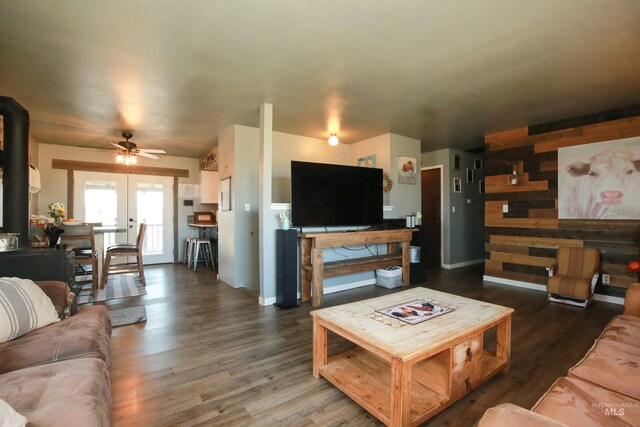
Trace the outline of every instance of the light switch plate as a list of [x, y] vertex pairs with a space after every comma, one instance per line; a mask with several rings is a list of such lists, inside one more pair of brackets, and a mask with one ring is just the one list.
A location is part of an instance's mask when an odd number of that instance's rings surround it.
[[502, 211], [503, 213], [507, 213], [509, 212], [509, 208], [508, 204], [504, 204], [503, 206], [502, 204]]
[[251, 204], [247, 203], [245, 205], [245, 211], [248, 212], [250, 211], [250, 205]]

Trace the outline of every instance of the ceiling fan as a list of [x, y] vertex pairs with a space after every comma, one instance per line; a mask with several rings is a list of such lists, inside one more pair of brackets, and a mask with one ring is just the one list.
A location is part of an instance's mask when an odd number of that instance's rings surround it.
[[127, 131], [122, 132], [122, 137], [126, 139], [117, 143], [111, 142], [109, 143], [117, 148], [116, 158], [116, 162], [128, 165], [137, 163], [137, 156], [147, 157], [153, 159], [160, 159], [160, 157], [154, 154], [165, 154], [167, 151], [160, 149], [150, 149], [138, 148], [136, 144], [130, 141], [134, 133]]

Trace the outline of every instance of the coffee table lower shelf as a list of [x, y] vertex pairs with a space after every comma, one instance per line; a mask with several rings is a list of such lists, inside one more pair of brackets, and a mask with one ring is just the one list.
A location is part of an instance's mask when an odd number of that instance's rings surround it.
[[[319, 367], [319, 372], [322, 376], [381, 421], [387, 425], [391, 425], [391, 367], [389, 363], [368, 351], [359, 347], [328, 358], [327, 364]], [[449, 355], [444, 351], [442, 361], [414, 371], [411, 389], [410, 419], [412, 425], [417, 425], [432, 417], [468, 392], [451, 393], [450, 387], [445, 385], [448, 391], [435, 390], [424, 384], [432, 375], [441, 377], [439, 382], [448, 384], [455, 379], [445, 380], [442, 375], [449, 376], [448, 369], [438, 369], [438, 366], [448, 365]], [[505, 363], [493, 354], [485, 351], [482, 358], [481, 371], [472, 384], [474, 388], [504, 368]]]
[[[319, 367], [320, 374], [356, 402], [385, 424], [390, 425], [391, 403], [391, 371], [390, 364], [382, 359], [363, 349], [358, 348], [328, 358], [328, 364]], [[411, 419], [417, 421], [443, 404], [449, 397], [431, 389], [416, 381], [412, 386], [411, 401]]]

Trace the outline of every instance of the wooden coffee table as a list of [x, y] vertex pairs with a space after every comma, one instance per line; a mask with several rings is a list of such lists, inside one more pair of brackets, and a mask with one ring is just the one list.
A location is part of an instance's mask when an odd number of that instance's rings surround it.
[[[324, 377], [386, 425], [395, 426], [415, 426], [432, 417], [497, 373], [509, 371], [512, 309], [424, 288], [415, 288], [377, 298], [313, 311], [313, 375], [317, 378]], [[433, 300], [455, 307], [454, 311], [412, 326], [383, 316], [374, 316], [375, 310], [407, 302], [416, 298]], [[356, 348], [331, 357], [327, 356], [327, 331], [331, 331], [356, 344]], [[495, 341], [485, 339], [485, 334], [492, 337], [495, 328]]]

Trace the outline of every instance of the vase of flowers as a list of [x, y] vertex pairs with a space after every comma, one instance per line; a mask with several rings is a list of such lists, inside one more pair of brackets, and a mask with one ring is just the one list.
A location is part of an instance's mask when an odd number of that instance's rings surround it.
[[65, 207], [62, 203], [56, 202], [48, 205], [48, 210], [49, 208], [48, 214], [53, 220], [55, 226], [60, 226], [65, 218], [66, 211]]
[[290, 220], [289, 220], [287, 212], [281, 212], [279, 216], [283, 230], [287, 230], [290, 229]]

